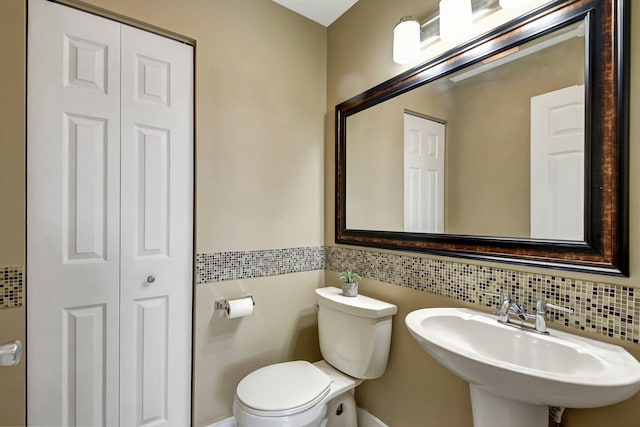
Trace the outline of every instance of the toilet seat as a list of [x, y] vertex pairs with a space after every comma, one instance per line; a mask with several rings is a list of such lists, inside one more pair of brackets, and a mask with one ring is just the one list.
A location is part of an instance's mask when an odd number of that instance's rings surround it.
[[258, 416], [279, 417], [300, 413], [318, 404], [328, 395], [331, 387], [331, 380], [328, 375], [307, 361], [293, 361], [266, 366], [253, 372], [245, 377], [238, 385], [236, 392], [237, 401], [245, 411]]

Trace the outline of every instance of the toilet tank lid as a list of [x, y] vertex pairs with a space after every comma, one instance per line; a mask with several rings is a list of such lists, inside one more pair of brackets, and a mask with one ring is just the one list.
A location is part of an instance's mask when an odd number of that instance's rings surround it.
[[397, 313], [397, 306], [392, 304], [362, 295], [358, 295], [355, 297], [346, 297], [342, 295], [342, 290], [334, 286], [315, 289], [319, 305], [325, 304], [337, 310], [352, 314], [356, 316], [376, 319], [390, 316]]
[[247, 407], [256, 411], [270, 412], [270, 415], [289, 415], [303, 411], [315, 405], [327, 395], [330, 389], [331, 381], [328, 375], [307, 361], [292, 361], [265, 366], [247, 375], [238, 385], [236, 391], [237, 398]]

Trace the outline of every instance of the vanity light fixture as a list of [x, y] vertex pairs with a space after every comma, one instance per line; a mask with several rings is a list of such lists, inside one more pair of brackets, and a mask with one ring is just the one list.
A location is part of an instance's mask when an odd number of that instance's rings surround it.
[[473, 24], [472, 17], [472, 11], [471, 0], [441, 0], [439, 4], [440, 20], [440, 38], [444, 41], [456, 41], [461, 39], [469, 33]]
[[441, 40], [450, 42], [460, 40], [471, 31], [473, 24], [483, 19], [487, 16], [501, 9], [511, 10], [521, 8], [532, 2], [534, 0], [440, 0], [439, 5], [439, 12], [432, 15], [421, 22], [410, 16], [403, 17], [394, 28], [393, 61], [399, 64], [409, 64], [418, 60], [422, 48], [437, 40]]
[[404, 16], [394, 28], [393, 53], [393, 61], [399, 64], [407, 64], [413, 62], [419, 57], [421, 48], [421, 27], [419, 22], [411, 16]]
[[[414, 62], [418, 59], [422, 48], [437, 40], [455, 40], [464, 35], [470, 29], [473, 22], [483, 18], [499, 9], [499, 0], [441, 0], [440, 5], [440, 12], [429, 16], [426, 20], [419, 22], [411, 16], [404, 16], [394, 28], [393, 57], [394, 62], [401, 64], [406, 64]], [[463, 19], [468, 23], [461, 26]]]

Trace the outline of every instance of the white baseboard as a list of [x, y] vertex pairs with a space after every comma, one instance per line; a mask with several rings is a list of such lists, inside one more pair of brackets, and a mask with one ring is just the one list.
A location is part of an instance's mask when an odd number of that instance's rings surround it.
[[217, 422], [210, 425], [206, 427], [236, 427], [235, 420], [234, 416], [224, 420], [222, 420]]
[[388, 427], [387, 425], [370, 413], [362, 408], [358, 407], [357, 410], [357, 415], [358, 427]]

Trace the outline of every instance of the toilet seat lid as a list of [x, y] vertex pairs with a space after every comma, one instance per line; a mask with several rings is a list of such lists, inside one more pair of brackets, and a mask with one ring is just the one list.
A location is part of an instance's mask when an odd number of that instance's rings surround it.
[[238, 385], [236, 393], [237, 399], [247, 407], [257, 411], [285, 413], [295, 413], [303, 411], [315, 405], [327, 395], [330, 389], [331, 382], [330, 377], [307, 361], [294, 361], [270, 365], [259, 369], [246, 376]]

